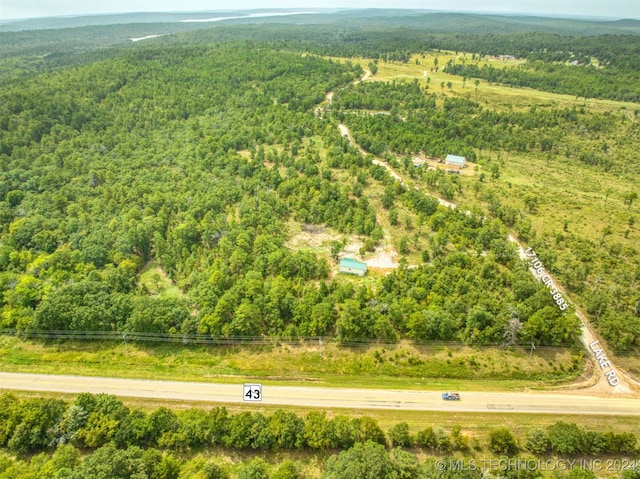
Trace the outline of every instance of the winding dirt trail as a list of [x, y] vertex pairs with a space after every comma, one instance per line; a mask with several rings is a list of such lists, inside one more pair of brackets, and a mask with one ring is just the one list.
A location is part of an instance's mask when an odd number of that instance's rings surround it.
[[364, 69], [365, 73], [360, 79], [356, 79], [354, 82], [354, 84], [358, 84], [359, 83], [367, 80], [372, 74], [372, 73], [370, 70], [366, 69]]

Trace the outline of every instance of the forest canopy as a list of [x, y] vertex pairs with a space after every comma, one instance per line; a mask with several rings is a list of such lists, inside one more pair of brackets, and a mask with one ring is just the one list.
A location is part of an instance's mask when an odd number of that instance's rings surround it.
[[[507, 238], [509, 227], [538, 248], [546, 264], [579, 295], [593, 290], [592, 277], [605, 274], [607, 287], [590, 297], [589, 312], [596, 312], [602, 332], [620, 350], [634, 349], [640, 341], [640, 328], [631, 290], [615, 295], [609, 271], [627, 277], [637, 264], [632, 251], [621, 248], [616, 256], [598, 252], [597, 268], [557, 268], [596, 256], [596, 246], [573, 236], [555, 240], [566, 250], [557, 262], [548, 239], [536, 238], [526, 214], [536, 211], [536, 198], [528, 198], [521, 210], [482, 190], [484, 178], [499, 180], [503, 152], [558, 158], [615, 175], [634, 175], [638, 153], [627, 147], [636, 134], [633, 114], [546, 105], [498, 110], [467, 91], [459, 95], [427, 81], [353, 82], [363, 76], [362, 56], [368, 65], [415, 62], [442, 49], [471, 52], [472, 62], [452, 61], [440, 67], [475, 82], [475, 94], [481, 81], [512, 83], [525, 74], [523, 83], [552, 91], [589, 90], [591, 95], [634, 100], [631, 76], [637, 65], [638, 36], [582, 37], [544, 33], [478, 34], [420, 32], [408, 37], [399, 29], [356, 28], [346, 31], [327, 25], [250, 27], [237, 25], [158, 38], [150, 43], [99, 51], [88, 45], [76, 58], [50, 46], [45, 30], [20, 54], [15, 41], [3, 66], [0, 120], [0, 289], [2, 293], [1, 328], [24, 330], [91, 330], [223, 336], [333, 336], [343, 341], [374, 339], [455, 340], [471, 344], [503, 342], [508, 325], [517, 322], [518, 340], [549, 344], [574, 343], [580, 330], [576, 316], [559, 311], [545, 287], [530, 277]], [[396, 166], [447, 201], [463, 194], [463, 182], [457, 177], [410, 167], [412, 154], [439, 158], [453, 152], [479, 164], [496, 153], [499, 161], [484, 165], [473, 191], [487, 206], [488, 217], [480, 211], [466, 214], [444, 208], [426, 193], [399, 183], [349, 142], [336, 127], [346, 122], [359, 146]], [[411, 253], [423, 260], [410, 265], [404, 260], [390, 275], [358, 283], [336, 275], [338, 257], [349, 235], [359, 238], [367, 252], [383, 243], [387, 227], [404, 224], [404, 237], [394, 239], [402, 257]], [[291, 224], [322, 225], [344, 238], [331, 244], [331, 254], [291, 246]], [[506, 53], [529, 60], [523, 69], [477, 67], [484, 57]], [[172, 283], [173, 295], [156, 294], [148, 284]], [[597, 68], [568, 66], [571, 61], [597, 61]], [[140, 280], [152, 264], [158, 267], [152, 282]], [[30, 63], [43, 48], [53, 56]], [[624, 323], [626, 335], [613, 334]], [[603, 134], [617, 140], [602, 144]]]

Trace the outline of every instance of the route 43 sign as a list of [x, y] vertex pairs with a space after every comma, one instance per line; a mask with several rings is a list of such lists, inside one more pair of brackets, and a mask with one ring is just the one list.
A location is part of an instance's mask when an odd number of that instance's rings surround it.
[[262, 384], [243, 384], [243, 401], [262, 401]]

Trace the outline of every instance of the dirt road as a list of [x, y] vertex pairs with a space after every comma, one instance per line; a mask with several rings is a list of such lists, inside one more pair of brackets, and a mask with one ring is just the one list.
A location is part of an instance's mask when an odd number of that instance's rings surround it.
[[[402, 176], [395, 171], [388, 163], [374, 156], [371, 162], [377, 165], [382, 166], [387, 169], [387, 170], [392, 177], [404, 185], [409, 187], [409, 186]], [[361, 154], [365, 155], [370, 154], [365, 150], [356, 142], [347, 126], [343, 124], [339, 124], [338, 127], [342, 136], [348, 138], [351, 144], [356, 147]], [[456, 205], [441, 198], [430, 195], [437, 199], [440, 204], [448, 208], [455, 208]]]

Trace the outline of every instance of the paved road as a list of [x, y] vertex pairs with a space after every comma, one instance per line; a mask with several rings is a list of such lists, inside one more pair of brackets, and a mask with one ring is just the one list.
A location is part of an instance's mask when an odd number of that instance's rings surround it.
[[[271, 386], [264, 383], [262, 404], [317, 407], [326, 409], [339, 408], [389, 409], [459, 412], [498, 412], [607, 415], [631, 415], [640, 416], [640, 399], [616, 397], [602, 398], [569, 394], [547, 393], [499, 393], [463, 392], [461, 401], [442, 401], [439, 391], [414, 391], [335, 388]], [[0, 390], [19, 390], [76, 393], [85, 392], [114, 394], [119, 396], [130, 397], [235, 403], [243, 403], [243, 389], [241, 385], [108, 378], [11, 373], [0, 372]]]

